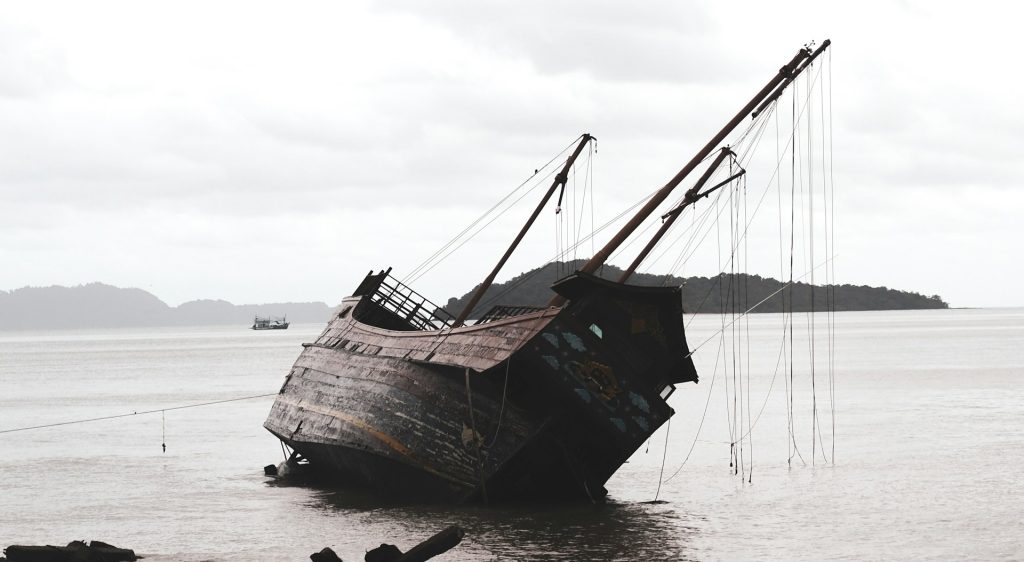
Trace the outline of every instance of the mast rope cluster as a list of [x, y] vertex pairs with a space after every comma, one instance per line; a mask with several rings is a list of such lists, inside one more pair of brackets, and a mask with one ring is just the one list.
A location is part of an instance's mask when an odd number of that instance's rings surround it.
[[[729, 147], [736, 153], [727, 166], [710, 165], [705, 173], [710, 178], [728, 175], [724, 188], [710, 196], [708, 206], [692, 215], [688, 225], [644, 251], [652, 257], [640, 271], [646, 273], [667, 256], [676, 256], [664, 279], [663, 285], [689, 262], [713, 229], [716, 233], [719, 274], [691, 314], [703, 311], [716, 292], [721, 323], [717, 330], [687, 355], [691, 355], [713, 340], [718, 340], [713, 370], [701, 417], [682, 463], [665, 480], [660, 477], [654, 499], [661, 493], [661, 484], [675, 478], [690, 459], [700, 438], [716, 387], [722, 389], [728, 441], [710, 441], [729, 444], [730, 470], [746, 483], [752, 483], [754, 431], [766, 410], [781, 372], [785, 383], [787, 463], [802, 457], [799, 447], [798, 403], [807, 400], [810, 412], [811, 464], [819, 457], [827, 463], [835, 463], [835, 197], [832, 129], [831, 54], [826, 58], [828, 69], [812, 60], [801, 62], [800, 70], [807, 69], [802, 80], [786, 79], [784, 86], [790, 87], [790, 104], [781, 104], [782, 92], [778, 91], [762, 104], [747, 127]], [[758, 256], [752, 251], [750, 236], [757, 227], [755, 221], [774, 186], [778, 199], [779, 262], [783, 286], [752, 305], [748, 278]], [[753, 398], [749, 313], [773, 298], [782, 302], [781, 333], [774, 368], [759, 406]], [[736, 166], [747, 170], [773, 123], [775, 131], [775, 166], [759, 194], [748, 191], [749, 174], [733, 177]], [[810, 296], [802, 334], [796, 333], [794, 287], [807, 276]], [[819, 382], [823, 369], [827, 373], [826, 388], [831, 420], [823, 420]], [[788, 105], [790, 126], [784, 147], [781, 139], [780, 114]], [[816, 319], [823, 314], [827, 356], [822, 359], [818, 344], [820, 327]], [[789, 165], [789, 197], [784, 197], [782, 163], [788, 159]], [[798, 361], [794, 352], [802, 338], [807, 343], [806, 360]], [[825, 281], [823, 290], [815, 288], [815, 270], [824, 269]], [[795, 277], [795, 256], [803, 257], [805, 274]], [[716, 385], [721, 365], [724, 369], [724, 385]], [[831, 430], [826, 443], [823, 421], [829, 422]], [[783, 218], [784, 202], [790, 207], [788, 222]], [[676, 205], [686, 204], [686, 195]]]

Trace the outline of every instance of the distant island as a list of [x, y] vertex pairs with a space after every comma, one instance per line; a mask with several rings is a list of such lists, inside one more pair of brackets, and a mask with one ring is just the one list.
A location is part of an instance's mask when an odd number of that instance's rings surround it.
[[[73, 286], [27, 287], [10, 291], [0, 290], [0, 330], [64, 329], [207, 325], [250, 325], [256, 315], [286, 315], [291, 323], [325, 323], [329, 318], [333, 308], [322, 302], [298, 302], [236, 305], [223, 300], [193, 300], [172, 308], [148, 291], [136, 288], [121, 288], [100, 283]], [[642, 285], [681, 285], [683, 289], [683, 306], [686, 313], [718, 313], [731, 310], [730, 289], [737, 294], [736, 311], [741, 312], [764, 300], [754, 312], [778, 312], [783, 310], [783, 295], [794, 311], [810, 311], [812, 286], [798, 281], [789, 289], [781, 290], [785, 284], [774, 279], [742, 274], [684, 278], [661, 275], [638, 274], [630, 282]], [[928, 296], [882, 287], [836, 285], [831, 292], [820, 286], [813, 287], [814, 310], [826, 310], [829, 298], [834, 298], [836, 310], [896, 310], [949, 308], [939, 295]], [[552, 296], [550, 285], [558, 278], [576, 269], [581, 263], [552, 263], [518, 275], [504, 283], [494, 283], [471, 317], [478, 317], [496, 303], [531, 306], [544, 306]], [[471, 297], [470, 293], [448, 299], [446, 309], [454, 314], [459, 313]], [[601, 273], [603, 277], [615, 279], [622, 271], [617, 267], [605, 266]]]
[[10, 291], [0, 291], [0, 330], [64, 329], [203, 325], [229, 325], [250, 326], [255, 315], [287, 315], [290, 323], [325, 323], [331, 313], [331, 307], [322, 302], [279, 303], [236, 305], [223, 300], [195, 300], [171, 307], [147, 291], [135, 288], [121, 288], [100, 283], [92, 283], [73, 287], [54, 286], [48, 287], [27, 287]]
[[[785, 309], [800, 312], [811, 310], [813, 291], [813, 310], [827, 310], [830, 299], [834, 299], [835, 309], [846, 311], [933, 309], [945, 309], [950, 307], [939, 295], [925, 296], [917, 293], [880, 287], [849, 285], [821, 286], [798, 282], [783, 290], [784, 282], [756, 275], [738, 274], [724, 274], [714, 277], [681, 277], [647, 274], [636, 274], [629, 280], [630, 284], [683, 286], [683, 308], [686, 313], [718, 313], [731, 311], [734, 304], [736, 312], [741, 312], [764, 300], [753, 312], [783, 312], [783, 298], [786, 298]], [[495, 304], [510, 304], [528, 306], [544, 306], [554, 294], [549, 287], [557, 279], [568, 274], [582, 266], [582, 261], [566, 263], [554, 262], [521, 274], [506, 282], [493, 284], [470, 317], [475, 318], [485, 313]], [[465, 307], [476, 288], [471, 292], [449, 299], [445, 307], [450, 313], [457, 314]], [[617, 279], [623, 271], [618, 267], [607, 265], [599, 273], [604, 278]], [[736, 295], [732, 301], [729, 297], [731, 290]]]

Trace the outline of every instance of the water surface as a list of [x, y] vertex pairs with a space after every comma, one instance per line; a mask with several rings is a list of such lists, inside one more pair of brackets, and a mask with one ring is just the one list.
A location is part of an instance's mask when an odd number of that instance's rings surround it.
[[[779, 362], [783, 315], [755, 315], [726, 327], [727, 340], [717, 338], [724, 322], [717, 315], [688, 318], [691, 347], [707, 341], [694, 356], [703, 382], [681, 385], [670, 401], [678, 414], [609, 481], [610, 499], [605, 505], [462, 507], [389, 504], [363, 493], [311, 486], [282, 485], [262, 476], [262, 465], [281, 461], [279, 443], [261, 427], [273, 397], [27, 431], [0, 433], [0, 544], [62, 544], [74, 539], [97, 539], [134, 549], [151, 560], [300, 560], [328, 545], [350, 562], [383, 541], [407, 548], [451, 523], [467, 529], [465, 542], [438, 560], [928, 559], [1024, 559], [1023, 486], [1019, 474], [1024, 458], [1024, 309], [837, 313], [831, 378], [825, 314], [816, 316], [814, 393], [811, 384], [807, 315], [796, 315], [792, 386], [794, 448], [788, 437], [788, 348]], [[304, 342], [313, 340], [322, 325], [294, 325], [287, 331], [254, 332], [243, 327], [216, 327], [0, 333], [0, 430], [151, 410], [276, 392]], [[750, 430], [743, 446], [743, 479], [730, 468], [730, 442]], [[811, 430], [820, 427], [812, 457]]]

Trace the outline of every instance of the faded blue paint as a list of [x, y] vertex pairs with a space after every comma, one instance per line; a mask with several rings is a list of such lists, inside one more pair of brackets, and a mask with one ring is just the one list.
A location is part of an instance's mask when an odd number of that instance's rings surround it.
[[578, 388], [574, 391], [587, 403], [591, 403], [592, 399], [591, 393], [586, 389]]
[[640, 395], [630, 390], [629, 396], [632, 403], [637, 407], [646, 413], [650, 413], [650, 407], [647, 401]]
[[624, 421], [618, 417], [614, 417], [609, 419], [609, 420], [619, 431], [624, 433], [626, 431], [626, 427]]
[[571, 332], [562, 332], [562, 335], [572, 348], [577, 351], [582, 352], [587, 350], [584, 344], [582, 339], [578, 336]]
[[560, 347], [559, 341], [557, 335], [550, 333], [543, 333], [542, 336], [545, 340], [549, 342], [552, 346], [556, 348], [556, 349]]
[[640, 416], [634, 416], [633, 419], [636, 424], [645, 432], [649, 431], [649, 426], [647, 420]]
[[545, 355], [541, 357], [554, 369], [558, 371], [560, 364], [557, 358], [553, 356], [549, 355]]

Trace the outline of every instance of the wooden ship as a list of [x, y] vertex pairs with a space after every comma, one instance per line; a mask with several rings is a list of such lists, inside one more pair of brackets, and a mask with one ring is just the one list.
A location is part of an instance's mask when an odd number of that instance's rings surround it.
[[[307, 343], [290, 371], [263, 425], [312, 468], [344, 484], [370, 487], [408, 497], [461, 501], [537, 498], [603, 498], [607, 479], [674, 413], [666, 401], [680, 383], [698, 381], [684, 331], [680, 287], [639, 287], [625, 283], [682, 209], [724, 185], [705, 186], [709, 176], [732, 153], [719, 145], [741, 121], [767, 107], [830, 43], [826, 40], [817, 50], [804, 47], [582, 268], [552, 285], [555, 296], [547, 307], [496, 306], [469, 325], [466, 319], [555, 191], [566, 184], [568, 171], [591, 137], [585, 134], [510, 247], [458, 316], [449, 314], [391, 276], [390, 269], [368, 274], [314, 342]], [[685, 194], [681, 205], [664, 216], [662, 228], [616, 282], [593, 274], [625, 239], [662, 204], [676, 186], [718, 149], [710, 167]]]

